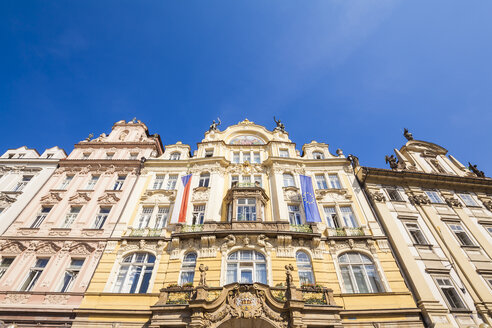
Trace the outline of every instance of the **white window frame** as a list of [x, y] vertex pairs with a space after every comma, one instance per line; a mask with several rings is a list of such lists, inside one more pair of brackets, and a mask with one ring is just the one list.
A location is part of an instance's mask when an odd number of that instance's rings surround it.
[[[456, 286], [453, 280], [450, 276], [433, 276], [433, 278], [439, 291], [441, 294], [446, 304], [452, 312], [453, 311], [466, 310], [468, 309], [466, 304], [460, 292], [460, 291]], [[443, 289], [444, 286], [447, 289], [453, 289], [463, 306], [464, 307], [454, 307], [450, 302]], [[442, 284], [438, 281], [441, 280], [446, 280], [450, 283], [446, 284]]]
[[340, 179], [337, 173], [329, 173], [328, 176], [329, 185], [331, 189], [343, 189], [343, 187]]
[[311, 258], [308, 253], [302, 250], [296, 251], [296, 262], [300, 284], [301, 285], [308, 284], [312, 285], [316, 282], [313, 269]]
[[289, 204], [287, 205], [288, 209], [289, 219], [290, 225], [302, 225], [303, 223], [302, 217], [301, 214], [300, 206], [296, 204]]
[[[154, 274], [154, 269], [156, 266], [156, 257], [154, 254], [147, 252], [136, 252], [123, 257], [120, 263], [116, 277], [116, 281], [113, 288], [113, 293], [121, 293], [142, 294], [147, 293], [152, 290], [152, 278]], [[145, 278], [150, 269], [150, 275], [147, 275], [148, 278], [147, 283], [147, 290], [140, 292]], [[140, 272], [135, 286], [135, 290], [131, 292], [132, 287], [134, 283], [134, 278], [137, 272]], [[139, 261], [142, 255], [144, 256], [142, 261]], [[129, 261], [125, 260], [129, 257]], [[152, 258], [152, 262], [148, 260]]]
[[[226, 259], [226, 263], [225, 278], [226, 284], [237, 282], [244, 283], [252, 283], [257, 282], [265, 284], [268, 284], [268, 268], [267, 257], [262, 253], [255, 250], [246, 250], [242, 249], [229, 253]], [[251, 272], [251, 282], [245, 282], [241, 281], [242, 273], [244, 272]], [[261, 269], [258, 268], [264, 265], [264, 281], [260, 281], [259, 276]], [[251, 258], [242, 257], [243, 253], [248, 253], [251, 252]], [[235, 272], [235, 279], [230, 279], [229, 272]], [[236, 253], [235, 259], [230, 257]]]
[[261, 153], [259, 152], [253, 152], [253, 163], [257, 164], [261, 163]]
[[169, 174], [167, 179], [166, 186], [166, 190], [175, 190], [179, 175], [177, 174]]
[[142, 206], [140, 213], [139, 219], [137, 221], [136, 229], [143, 229], [147, 227], [149, 227], [150, 221], [152, 217], [154, 209], [154, 206]]
[[113, 190], [118, 191], [116, 190], [121, 190], [124, 183], [126, 179], [126, 175], [118, 175], [116, 181], [115, 179], [115, 183], [113, 187]]
[[289, 155], [289, 150], [284, 148], [280, 148], [282, 149], [279, 149], [279, 157], [283, 158], [287, 158], [291, 157]]
[[473, 207], [479, 207], [478, 203], [475, 200], [470, 193], [459, 193], [457, 194], [462, 201], [466, 206]]
[[[451, 231], [460, 245], [466, 247], [472, 247], [477, 246], [477, 244], [466, 229], [465, 229], [461, 223], [457, 222], [452, 222], [454, 223], [448, 223], [448, 226]], [[460, 236], [465, 236], [470, 242], [470, 244], [465, 244], [467, 243], [463, 241], [466, 239], [460, 238]]]
[[67, 175], [63, 181], [58, 189], [61, 190], [66, 190], [70, 184], [74, 177], [74, 175]]
[[36, 258], [35, 262], [33, 267], [31, 267], [28, 274], [23, 281], [19, 288], [19, 291], [31, 291], [35, 286], [40, 277], [44, 271], [49, 262], [50, 258]]
[[12, 190], [12, 192], [22, 192], [23, 190], [30, 181], [32, 180], [33, 176], [31, 175], [23, 175], [20, 181], [16, 184]]
[[[111, 206], [100, 206], [93, 225], [93, 229], [103, 229], [103, 227], [108, 218], [112, 208]], [[105, 212], [106, 208], [109, 211]], [[103, 211], [104, 209], [104, 213]]]
[[[339, 229], [343, 227], [343, 224], [341, 224], [339, 211], [338, 211], [336, 206], [323, 206], [323, 210], [325, 217], [326, 222], [327, 220], [327, 225], [332, 229]], [[327, 209], [333, 209], [333, 213], [332, 211], [327, 211]]]
[[[429, 244], [428, 240], [417, 221], [405, 221], [403, 223], [414, 245], [429, 245]], [[420, 234], [421, 238], [423, 238], [423, 242], [416, 240], [419, 238], [416, 238], [414, 234], [411, 233], [415, 230], [416, 234]], [[414, 225], [414, 227], [410, 227], [409, 225]]]
[[[340, 205], [339, 207], [341, 215], [340, 218], [342, 219], [344, 228], [345, 227], [352, 228], [358, 228], [360, 227], [360, 223], [357, 218], [354, 211], [352, 206], [347, 204], [348, 205]], [[350, 209], [350, 212], [342, 210], [346, 208]], [[352, 215], [350, 217], [349, 213], [350, 214]]]
[[100, 177], [99, 175], [91, 175], [91, 177], [86, 186], [85, 190], [94, 190], [97, 183]]
[[170, 207], [168, 206], [159, 206], [157, 211], [155, 220], [154, 229], [163, 229], [167, 226], [169, 218]]
[[181, 156], [181, 153], [176, 151], [170, 154], [170, 160], [180, 160]]
[[[237, 221], [249, 221], [247, 222], [257, 221], [258, 217], [256, 198], [246, 197], [241, 197], [236, 200], [237, 204], [236, 213], [237, 213], [236, 217]], [[244, 217], [240, 217], [240, 215], [243, 215]], [[244, 201], [244, 204], [240, 203]]]
[[154, 181], [152, 187], [153, 190], [161, 190], [165, 180], [165, 174], [157, 174], [154, 179]]
[[283, 176], [283, 186], [284, 188], [289, 187], [296, 187], [296, 183], [294, 175], [288, 172], [284, 173], [283, 172], [282, 178]]
[[[385, 190], [389, 200], [392, 201], [404, 201], [404, 200], [400, 192], [397, 187], [389, 186], [383, 188], [385, 189]], [[396, 197], [391, 196], [394, 195], [396, 194]], [[396, 193], [395, 194], [390, 193], [392, 192]]]
[[[195, 273], [197, 258], [198, 257], [196, 252], [189, 252], [184, 255], [183, 260], [180, 271], [179, 278], [179, 285], [183, 286], [183, 284], [189, 283], [193, 284]], [[186, 274], [190, 274], [191, 272], [191, 281], [184, 281], [184, 275]], [[193, 260], [190, 259], [193, 258]]]
[[76, 219], [80, 212], [82, 208], [82, 206], [71, 206], [69, 211], [66, 215], [63, 223], [61, 227], [66, 229], [70, 228], [73, 223]]
[[202, 172], [199, 177], [199, 187], [207, 187], [208, 189], [210, 182], [210, 173], [206, 172]]
[[3, 277], [10, 267], [15, 260], [16, 257], [14, 256], [4, 256], [1, 258], [0, 265], [0, 279]]
[[323, 152], [318, 151], [314, 151], [312, 154], [313, 159], [325, 159]]
[[[66, 270], [60, 286], [58, 290], [58, 292], [66, 292], [70, 291], [74, 284], [80, 272], [82, 267], [85, 262], [85, 259], [80, 259], [72, 258], [69, 266]], [[74, 262], [79, 262], [77, 261], [81, 261], [80, 266], [78, 263], [74, 265]]]
[[315, 178], [317, 190], [318, 189], [324, 190], [329, 189], [325, 174], [315, 174]]
[[444, 204], [444, 202], [439, 193], [433, 190], [426, 190], [425, 192], [431, 203], [436, 204]]
[[[43, 206], [38, 213], [35, 219], [31, 225], [30, 228], [39, 228], [49, 214], [52, 208], [52, 206]], [[47, 209], [47, 211], [44, 210]]]
[[193, 204], [192, 221], [193, 219], [192, 224], [195, 225], [199, 224], [203, 224], [205, 216], [206, 204]]
[[[361, 286], [359, 284], [354, 272], [354, 267], [362, 267], [361, 274], [362, 272], [362, 277], [367, 288], [367, 293], [384, 293], [386, 289], [383, 282], [383, 279], [380, 274], [377, 266], [375, 260], [368, 255], [360, 252], [354, 251], [345, 252], [337, 256], [337, 260], [340, 272], [340, 282], [342, 285], [345, 293], [355, 294], [366, 293], [360, 290]], [[376, 285], [379, 285], [380, 290], [375, 290], [369, 278], [368, 267], [372, 267], [372, 271], [376, 274], [375, 277], [377, 277], [376, 281]], [[350, 282], [353, 290], [354, 291], [350, 292], [347, 287], [347, 281], [345, 281], [344, 272], [343, 267], [348, 267], [348, 271]], [[350, 255], [348, 254], [358, 254], [361, 260], [358, 262], [351, 262]], [[340, 262], [341, 257], [347, 255], [348, 262]], [[364, 257], [370, 261], [366, 262], [364, 261]]]

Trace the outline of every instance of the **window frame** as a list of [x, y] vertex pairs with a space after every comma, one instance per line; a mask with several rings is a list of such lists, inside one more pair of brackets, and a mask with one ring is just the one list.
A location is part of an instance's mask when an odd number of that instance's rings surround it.
[[[337, 263], [340, 274], [340, 280], [339, 280], [343, 287], [342, 292], [349, 294], [370, 294], [385, 293], [387, 289], [383, 281], [382, 275], [374, 258], [364, 253], [356, 251], [341, 252], [337, 257]], [[356, 266], [362, 267], [362, 271], [359, 271], [362, 275], [367, 291], [361, 291], [361, 285], [359, 285], [360, 281], [357, 280], [353, 267]], [[374, 272], [375, 284], [380, 290], [375, 290], [369, 276], [367, 267], [371, 267], [373, 274]], [[352, 292], [349, 291], [347, 287], [347, 282], [344, 273], [344, 267], [348, 267], [350, 271], [348, 271]], [[360, 261], [358, 262], [351, 262], [350, 254], [358, 254]], [[343, 262], [339, 259], [346, 255], [349, 262]], [[364, 258], [368, 258], [369, 262], [364, 262]]]
[[[183, 259], [180, 270], [179, 277], [179, 285], [182, 286], [189, 283], [193, 284], [196, 268], [197, 259], [198, 257], [196, 252], [192, 251], [184, 254]], [[192, 277], [190, 282], [188, 278], [185, 282], [184, 277], [184, 275], [188, 273], [192, 274], [188, 277]], [[193, 256], [194, 256], [193, 261], [189, 260], [187, 260], [187, 258]]]
[[[388, 199], [391, 201], [401, 202], [405, 202], [405, 201], [400, 192], [396, 186], [387, 186], [383, 188], [388, 196]], [[390, 193], [393, 192], [397, 194], [396, 198], [391, 196], [395, 194]]]
[[292, 173], [286, 172], [287, 173], [283, 173], [282, 178], [283, 176], [283, 187], [285, 188], [292, 187], [296, 187], [296, 183], [294, 175]]
[[[58, 292], [69, 292], [72, 288], [79, 275], [80, 272], [85, 262], [85, 259], [81, 258], [71, 258], [70, 260], [70, 264], [66, 270], [65, 270], [61, 284], [59, 288], [58, 287]], [[75, 266], [73, 265], [74, 261], [81, 261], [83, 262], [79, 266]], [[67, 278], [68, 276], [68, 280], [67, 282]]]
[[[329, 173], [328, 176], [329, 185], [330, 189], [336, 189], [340, 190], [343, 189], [343, 186], [340, 178], [338, 174], [336, 173]], [[333, 178], [335, 179], [332, 179]]]
[[211, 177], [210, 173], [206, 172], [202, 172], [199, 177], [199, 182], [198, 187], [203, 187], [208, 188], [210, 183], [210, 179]]
[[[152, 290], [152, 286], [151, 285], [154, 274], [154, 269], [158, 266], [156, 265], [157, 257], [152, 252], [133, 252], [122, 257], [122, 258], [119, 264], [114, 285], [112, 291], [114, 293], [139, 294], [145, 294]], [[139, 255], [144, 255], [144, 261], [141, 262], [137, 261]], [[145, 282], [147, 287], [144, 292], [141, 289]], [[139, 275], [135, 285], [135, 276], [138, 271]], [[130, 257], [130, 262], [125, 260]], [[124, 272], [121, 268], [127, 268]], [[132, 275], [132, 270], [136, 273]], [[147, 275], [149, 272], [150, 267], [150, 275]]]
[[[457, 193], [457, 194], [459, 198], [465, 206], [470, 207], [481, 207], [475, 200], [471, 194], [467, 193]], [[464, 199], [468, 197], [470, 198], [467, 200]], [[464, 196], [466, 197], [463, 197]]]
[[[41, 208], [33, 221], [30, 226], [30, 228], [38, 229], [52, 210], [53, 206], [41, 206]], [[45, 209], [48, 209], [46, 212]]]
[[[50, 261], [50, 257], [37, 257], [32, 268], [31, 266], [27, 275], [24, 279], [18, 290], [21, 291], [27, 292], [32, 291], [33, 288], [35, 288], [37, 282], [44, 272]], [[46, 259], [46, 261], [43, 266], [39, 266], [40, 262], [41, 261], [45, 261]], [[33, 273], [35, 274], [31, 277], [32, 272]]]
[[324, 159], [325, 159], [325, 157], [323, 153], [324, 152], [319, 151], [315, 151], [313, 152], [312, 153], [312, 158], [315, 159], [319, 160]]
[[[408, 234], [414, 245], [423, 246], [431, 245], [430, 244], [422, 229], [417, 221], [404, 221], [403, 223]], [[422, 243], [417, 240], [412, 233], [412, 231], [417, 231], [423, 239], [424, 242]], [[411, 228], [407, 225], [416, 225], [416, 230], [415, 228]]]
[[205, 216], [206, 206], [206, 204], [205, 204], [199, 203], [201, 204], [193, 204], [192, 219], [192, 225], [198, 225], [203, 224]]
[[[14, 262], [16, 258], [15, 256], [2, 256], [0, 262], [0, 279], [5, 275]], [[4, 264], [5, 260], [13, 260], [9, 263], [5, 263]]]
[[[455, 283], [453, 279], [449, 276], [441, 276], [443, 275], [435, 276], [433, 275], [432, 277], [445, 303], [448, 307], [450, 311], [458, 311], [469, 310], [463, 297], [460, 292], [459, 288], [457, 288]], [[447, 296], [440, 284], [439, 285], [438, 279], [445, 280], [449, 280], [450, 284], [445, 286], [449, 286], [451, 287], [446, 289], [453, 289], [460, 302], [462, 303], [463, 307], [458, 308], [451, 305], [450, 301]]]
[[[299, 204], [287, 204], [287, 206], [289, 218], [290, 225], [302, 225], [303, 223], [300, 206]], [[296, 207], [297, 209], [297, 210], [295, 209]]]
[[328, 183], [326, 178], [325, 174], [315, 174], [316, 187], [321, 190], [325, 190], [329, 189]]
[[121, 190], [123, 186], [127, 176], [125, 175], [118, 175], [115, 181], [115, 183], [112, 190], [117, 191]]
[[[99, 206], [99, 209], [96, 215], [96, 218], [93, 224], [93, 228], [91, 229], [103, 229], [104, 225], [108, 218], [111, 212], [112, 208], [112, 206]], [[107, 212], [103, 212], [103, 210], [107, 210], [105, 209], [109, 210]]]
[[[465, 247], [477, 247], [477, 243], [461, 223], [462, 222], [451, 222], [447, 224], [449, 225], [448, 226], [460, 246]], [[463, 234], [469, 240], [470, 244], [468, 244], [464, 243], [464, 239], [460, 238], [459, 234], [458, 233]], [[461, 230], [461, 231], [457, 233], [453, 226], [456, 227], [461, 228], [456, 230]]]
[[180, 160], [181, 156], [181, 152], [177, 151], [173, 152], [170, 155], [169, 159], [172, 160]]
[[[239, 249], [229, 253], [225, 259], [225, 276], [224, 278], [225, 284], [238, 283], [260, 283], [268, 285], [269, 278], [268, 275], [268, 263], [267, 256], [261, 252], [253, 249]], [[242, 282], [243, 272], [251, 272], [251, 282]], [[251, 252], [251, 257], [247, 258], [242, 256], [243, 252]], [[234, 272], [235, 279], [230, 279], [230, 272]], [[264, 274], [257, 266], [263, 266], [264, 270]], [[264, 278], [264, 282], [258, 279], [260, 275]], [[235, 259], [230, 257], [236, 253]]]
[[[296, 262], [299, 280], [301, 287], [306, 284], [313, 285], [316, 283], [312, 262], [310, 255], [306, 252], [302, 250], [298, 250], [296, 253]], [[299, 255], [302, 254], [307, 258], [307, 261], [299, 261]], [[307, 276], [311, 276], [306, 279], [307, 278], [303, 275], [307, 273]]]
[[432, 204], [445, 204], [444, 200], [442, 198], [437, 191], [433, 190], [426, 190], [424, 191], [427, 196]]

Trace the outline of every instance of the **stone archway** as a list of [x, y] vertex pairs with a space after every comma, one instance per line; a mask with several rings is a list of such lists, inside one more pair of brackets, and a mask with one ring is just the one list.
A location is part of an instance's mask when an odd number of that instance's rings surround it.
[[277, 328], [276, 326], [260, 318], [254, 319], [235, 318], [222, 323], [218, 328]]

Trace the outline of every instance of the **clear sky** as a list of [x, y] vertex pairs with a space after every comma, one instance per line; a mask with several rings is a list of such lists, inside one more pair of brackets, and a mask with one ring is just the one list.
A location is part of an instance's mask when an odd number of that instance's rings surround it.
[[404, 144], [403, 128], [408, 128], [416, 139], [434, 142], [446, 148], [463, 163], [470, 161], [492, 177], [491, 132], [492, 112], [492, 1], [383, 1], [316, 0], [134, 1], [42, 1], [2, 0], [0, 4], [0, 152], [24, 145], [41, 150], [57, 145], [69, 152], [74, 144], [91, 133], [109, 132], [112, 124], [121, 119], [130, 120], [135, 116], [147, 124], [151, 133], [159, 133], [165, 145], [180, 140], [195, 149], [212, 120], [220, 116], [223, 128], [246, 118], [270, 128], [274, 128], [273, 115], [281, 119], [298, 148], [312, 140], [329, 143], [333, 154], [337, 148], [358, 155], [363, 166], [386, 167], [383, 157]]

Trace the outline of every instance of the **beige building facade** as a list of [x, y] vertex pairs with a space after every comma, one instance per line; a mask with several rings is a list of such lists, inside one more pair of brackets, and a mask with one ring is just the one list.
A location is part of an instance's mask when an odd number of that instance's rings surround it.
[[474, 166], [466, 167], [451, 155], [447, 156], [447, 150], [433, 143], [417, 140], [407, 131], [404, 132], [408, 142], [393, 155], [386, 158], [392, 169], [383, 169], [359, 166], [357, 158], [353, 162], [355, 171], [359, 181], [363, 186], [390, 241], [403, 272], [408, 279], [409, 285], [413, 291], [426, 323], [429, 327], [490, 327], [492, 320], [492, 180], [486, 177]]

